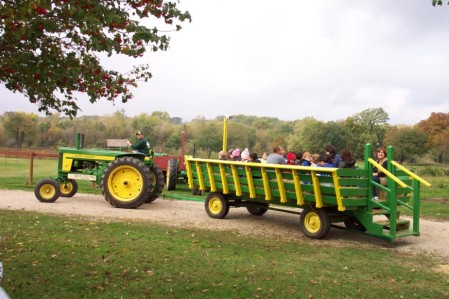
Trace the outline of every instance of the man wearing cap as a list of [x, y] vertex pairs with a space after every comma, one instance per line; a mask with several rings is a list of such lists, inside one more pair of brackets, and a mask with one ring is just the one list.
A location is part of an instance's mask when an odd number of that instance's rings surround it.
[[138, 140], [133, 145], [128, 139], [127, 143], [131, 148], [132, 149], [138, 152], [148, 155], [149, 153], [150, 145], [148, 141], [144, 138], [144, 135], [142, 131], [138, 131], [136, 134]]

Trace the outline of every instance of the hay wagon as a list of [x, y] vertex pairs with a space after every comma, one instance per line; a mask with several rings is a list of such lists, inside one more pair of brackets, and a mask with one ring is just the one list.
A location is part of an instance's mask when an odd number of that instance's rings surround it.
[[[326, 237], [332, 226], [341, 227], [361, 232], [390, 241], [404, 236], [419, 236], [420, 192], [420, 185], [430, 186], [430, 184], [393, 160], [393, 147], [387, 147], [388, 165], [386, 169], [371, 159], [371, 144], [366, 144], [365, 151], [364, 167], [359, 169], [327, 168], [225, 161], [211, 159], [185, 158], [189, 188], [202, 190], [209, 192], [205, 202], [205, 208], [208, 215], [213, 218], [225, 218], [231, 207], [245, 207], [251, 215], [261, 216], [271, 209], [300, 215], [299, 224], [301, 230], [309, 238], [320, 239]], [[385, 186], [374, 181], [372, 174], [374, 165], [387, 174], [387, 182]], [[373, 186], [380, 189], [385, 195], [378, 200], [373, 200]], [[412, 217], [401, 217], [401, 209], [411, 210]]]

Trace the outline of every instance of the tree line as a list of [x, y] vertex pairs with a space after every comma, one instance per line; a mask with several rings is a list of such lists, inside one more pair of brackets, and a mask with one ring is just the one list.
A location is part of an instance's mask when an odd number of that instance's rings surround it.
[[[425, 157], [436, 162], [445, 163], [449, 162], [449, 113], [433, 112], [428, 118], [414, 125], [390, 125], [388, 113], [381, 108], [370, 108], [355, 114], [343, 120], [323, 122], [311, 117], [286, 122], [277, 118], [245, 115], [233, 115], [231, 120], [227, 121], [227, 148], [246, 148], [261, 155], [264, 151], [271, 152], [272, 145], [279, 145], [288, 151], [299, 152], [305, 151], [321, 153], [327, 144], [333, 144], [339, 152], [344, 148], [349, 148], [357, 159], [363, 159], [365, 143], [369, 143], [376, 147], [393, 145], [395, 160], [413, 162]], [[85, 148], [106, 148], [106, 139], [126, 139], [135, 140], [135, 131], [142, 130], [155, 151], [176, 155], [180, 154], [183, 133], [186, 146], [186, 154], [207, 158], [215, 158], [223, 145], [223, 132], [224, 116], [208, 119], [201, 115], [192, 120], [185, 122], [179, 117], [172, 117], [166, 112], [156, 111], [150, 114], [143, 113], [133, 117], [128, 117], [123, 109], [110, 115], [100, 116], [84, 116], [73, 119], [57, 114], [41, 117], [33, 113], [17, 112], [6, 112], [0, 116], [0, 145], [7, 148], [40, 150], [44, 149], [55, 150], [63, 146], [74, 146], [76, 132], [83, 132]]]

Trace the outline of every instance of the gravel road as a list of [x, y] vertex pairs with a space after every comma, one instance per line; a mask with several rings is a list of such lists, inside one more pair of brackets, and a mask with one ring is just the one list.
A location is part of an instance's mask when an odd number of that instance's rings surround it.
[[77, 194], [71, 198], [60, 198], [54, 203], [41, 203], [35, 197], [33, 192], [0, 190], [0, 210], [15, 210], [32, 211], [71, 216], [82, 216], [107, 221], [147, 221], [175, 227], [190, 228], [198, 228], [211, 230], [232, 231], [243, 235], [270, 236], [281, 239], [287, 239], [293, 241], [326, 244], [326, 246], [346, 246], [373, 247], [385, 250], [392, 250], [407, 253], [423, 253], [442, 258], [447, 261], [449, 257], [449, 222], [436, 221], [421, 219], [421, 236], [401, 238], [391, 243], [368, 236], [333, 228], [325, 240], [311, 240], [303, 236], [299, 229], [299, 215], [284, 213], [270, 210], [264, 215], [260, 217], [250, 215], [244, 208], [232, 208], [225, 219], [213, 219], [208, 217], [205, 211], [203, 202], [187, 201], [160, 198], [150, 204], [146, 204], [137, 209], [121, 209], [112, 207], [102, 196], [85, 194]]

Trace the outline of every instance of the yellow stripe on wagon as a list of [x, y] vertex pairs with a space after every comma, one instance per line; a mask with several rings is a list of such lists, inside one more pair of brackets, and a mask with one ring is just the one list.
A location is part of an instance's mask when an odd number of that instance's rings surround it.
[[216, 188], [215, 180], [211, 163], [209, 162], [207, 162], [206, 165], [207, 165], [207, 169], [209, 178], [210, 186], [212, 192], [216, 192], [217, 189]]
[[278, 186], [279, 191], [280, 195], [280, 199], [281, 203], [283, 203], [287, 202], [287, 198], [286, 197], [284, 184], [283, 180], [282, 175], [279, 168], [276, 168], [275, 170]]
[[191, 166], [191, 162], [187, 160], [186, 162], [186, 166], [188, 182], [188, 187], [191, 189], [193, 189], [194, 186], [193, 181], [193, 174]]
[[297, 172], [297, 170], [292, 170], [293, 178], [295, 189], [295, 193], [297, 200], [297, 204], [299, 205], [303, 205], [304, 203], [303, 193], [302, 190], [300, 178]]
[[229, 194], [229, 189], [227, 179], [225, 168], [224, 164], [219, 164], [220, 176], [221, 176], [223, 192], [225, 194]]
[[256, 197], [254, 183], [251, 171], [251, 168], [249, 166], [245, 166], [245, 168], [248, 184], [250, 194], [250, 198], [254, 198]]
[[205, 185], [204, 181], [203, 172], [201, 168], [201, 165], [199, 161], [197, 161], [195, 162], [196, 166], [198, 175], [199, 184], [200, 186], [200, 190], [205, 190]]
[[343, 205], [342, 198], [340, 190], [341, 187], [339, 183], [338, 177], [335, 171], [332, 173], [334, 188], [335, 188], [335, 192], [338, 209], [340, 211], [345, 211], [345, 207]]
[[240, 183], [237, 169], [236, 165], [232, 164], [231, 167], [231, 169], [233, 177], [236, 193], [237, 196], [242, 196], [241, 186]]
[[266, 167], [265, 169], [264, 167], [260, 169], [261, 171], [263, 182], [265, 196], [265, 200], [269, 201], [270, 200], [272, 199], [270, 185], [269, 187], [269, 182], [268, 175], [266, 171]]
[[316, 205], [317, 208], [321, 208], [323, 207], [322, 194], [321, 196], [320, 184], [316, 171], [311, 170], [314, 193], [315, 197]]

